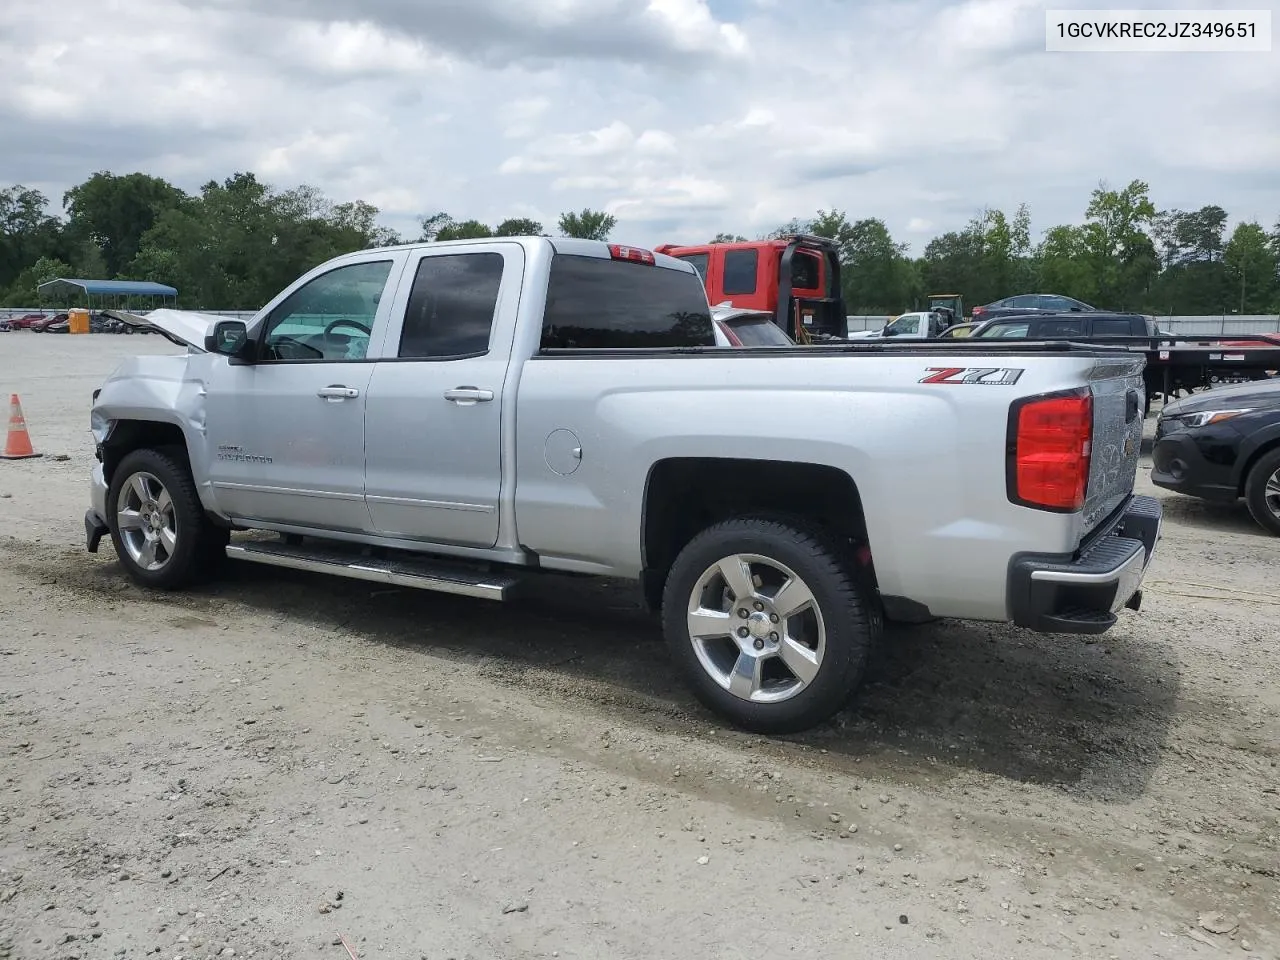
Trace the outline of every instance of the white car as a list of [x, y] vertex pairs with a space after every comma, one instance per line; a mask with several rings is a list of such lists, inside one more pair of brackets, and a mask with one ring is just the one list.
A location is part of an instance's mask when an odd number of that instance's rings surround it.
[[873, 331], [861, 331], [848, 334], [848, 339], [865, 339], [895, 337], [909, 339], [916, 338], [920, 339], [940, 337], [948, 325], [946, 319], [942, 314], [930, 311], [917, 311], [902, 314], [894, 318], [881, 329]]
[[711, 313], [717, 346], [751, 347], [756, 346], [795, 346], [794, 341], [777, 324], [769, 312], [737, 307], [723, 303], [712, 308]]

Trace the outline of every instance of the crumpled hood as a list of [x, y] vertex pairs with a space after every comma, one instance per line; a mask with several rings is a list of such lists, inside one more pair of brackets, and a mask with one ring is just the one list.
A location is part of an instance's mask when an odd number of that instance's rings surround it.
[[133, 326], [151, 327], [165, 335], [173, 342], [188, 346], [203, 352], [206, 334], [211, 333], [214, 323], [227, 318], [219, 315], [165, 308], [154, 310], [145, 315], [134, 314], [119, 310], [108, 310], [103, 312]]

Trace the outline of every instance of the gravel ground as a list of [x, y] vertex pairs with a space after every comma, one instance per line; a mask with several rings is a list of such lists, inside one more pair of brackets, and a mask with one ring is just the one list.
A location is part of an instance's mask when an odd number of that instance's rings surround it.
[[766, 739], [731, 731], [700, 710], [670, 672], [657, 625], [623, 586], [550, 582], [531, 599], [503, 606], [235, 563], [219, 583], [178, 597], [147, 594], [125, 579], [108, 544], [97, 557], [84, 552], [82, 523], [92, 451], [86, 425], [89, 394], [122, 355], [174, 349], [155, 337], [0, 334], [0, 392], [19, 391], [39, 460], [0, 463], [0, 958], [194, 957], [467, 958], [728, 958], [769, 956], [1178, 958], [1244, 953], [1280, 958], [1280, 669], [1276, 655], [1280, 542], [1261, 533], [1244, 511], [1165, 496], [1168, 521], [1142, 609], [1098, 640], [1033, 635], [997, 625], [951, 622], [893, 631], [858, 703], [835, 722], [801, 737]]

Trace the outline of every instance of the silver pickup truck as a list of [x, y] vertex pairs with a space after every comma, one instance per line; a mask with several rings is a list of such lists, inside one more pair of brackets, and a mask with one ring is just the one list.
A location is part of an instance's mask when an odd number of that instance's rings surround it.
[[90, 420], [98, 449], [85, 525], [90, 552], [108, 532], [125, 572], [142, 585], [170, 590], [212, 573], [223, 557], [497, 600], [515, 597], [531, 570], [634, 580], [660, 618], [675, 662], [705, 705], [744, 728], [765, 732], [799, 731], [832, 715], [852, 696], [885, 619], [919, 622], [941, 617], [1011, 622], [1041, 632], [1099, 633], [1141, 602], [1140, 585], [1160, 532], [1159, 502], [1132, 494], [1142, 429], [1142, 359], [1124, 351], [1059, 342], [840, 343], [812, 346], [716, 346], [706, 293], [692, 265], [643, 249], [570, 239], [514, 238], [410, 245], [344, 255], [305, 274], [247, 322], [160, 310], [148, 322], [190, 348], [183, 354], [125, 361], [95, 393]]

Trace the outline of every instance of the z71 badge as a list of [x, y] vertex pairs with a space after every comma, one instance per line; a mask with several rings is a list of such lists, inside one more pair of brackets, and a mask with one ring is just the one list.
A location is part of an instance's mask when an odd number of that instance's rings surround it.
[[1017, 383], [1024, 371], [1024, 368], [950, 368], [932, 367], [926, 369], [928, 374], [917, 382], [931, 384], [969, 384], [992, 385], [1012, 385]]

